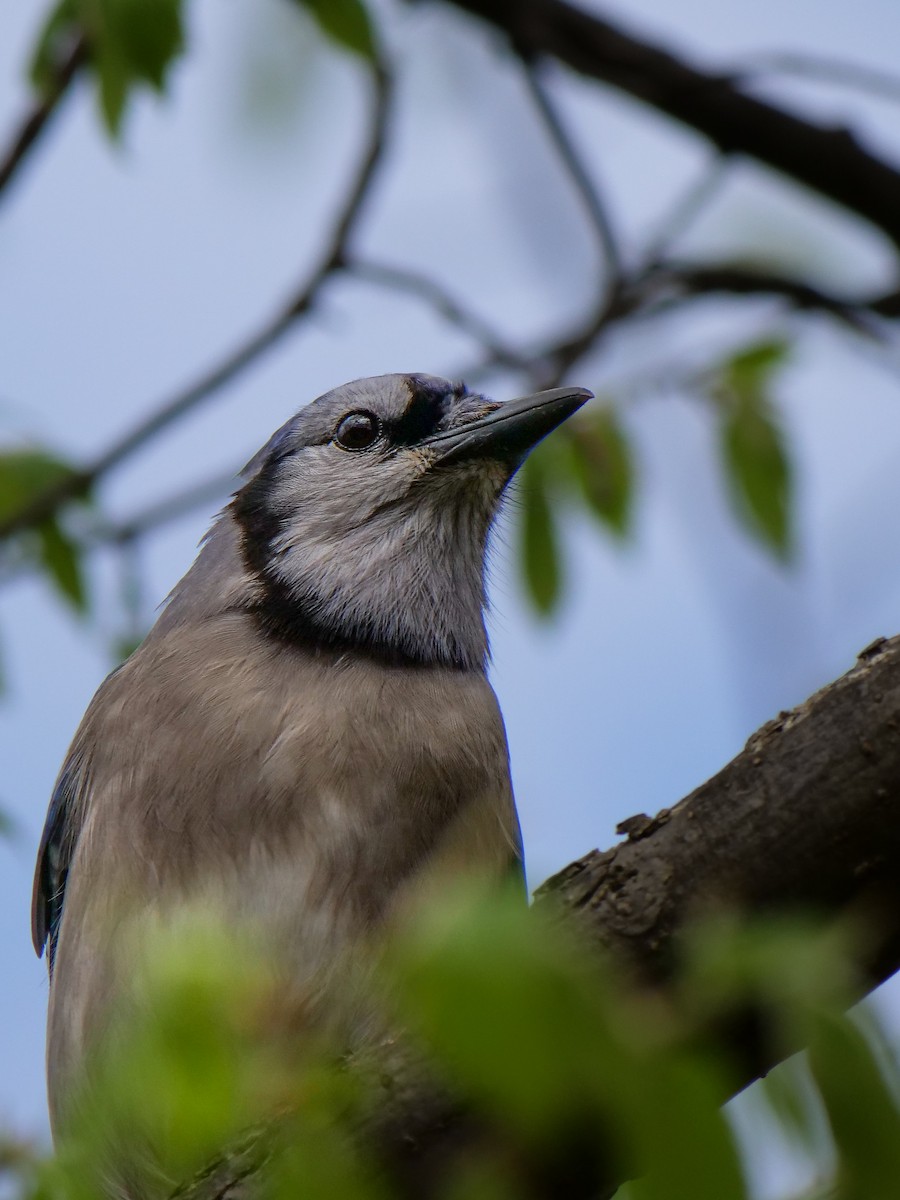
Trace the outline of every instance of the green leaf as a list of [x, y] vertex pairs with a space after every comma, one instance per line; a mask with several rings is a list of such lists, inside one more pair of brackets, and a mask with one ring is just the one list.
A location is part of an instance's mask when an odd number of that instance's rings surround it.
[[458, 887], [442, 895], [442, 902], [417, 911], [390, 950], [403, 1017], [424, 1036], [449, 1073], [481, 1105], [499, 1115], [527, 1137], [552, 1140], [597, 1089], [608, 1087], [620, 1068], [598, 1016], [602, 988], [595, 999], [592, 964], [580, 962], [571, 943], [529, 914], [519, 889], [479, 897]]
[[103, 45], [95, 50], [92, 61], [97, 78], [100, 107], [106, 128], [111, 137], [118, 136], [126, 106], [130, 84], [128, 66], [113, 46]]
[[817, 1034], [810, 1048], [810, 1065], [824, 1103], [839, 1157], [837, 1172], [842, 1200], [895, 1200], [900, 1174], [900, 1115], [897, 1110], [896, 1099], [883, 1074], [872, 1048], [859, 1028], [847, 1017], [821, 1017]]
[[362, 0], [294, 0], [310, 13], [324, 34], [343, 47], [360, 56], [372, 61], [376, 58], [375, 35], [368, 11]]
[[18, 836], [19, 832], [19, 828], [18, 824], [12, 816], [4, 809], [0, 808], [0, 838], [11, 840]]
[[42, 493], [76, 472], [71, 465], [42, 449], [28, 448], [8, 451], [0, 453], [0, 519], [5, 519], [26, 506]]
[[732, 1133], [720, 1108], [721, 1093], [698, 1057], [657, 1053], [653, 1061], [642, 1107], [642, 1124], [654, 1133], [644, 1139], [642, 1159], [647, 1173], [633, 1183], [634, 1200], [745, 1200], [747, 1194], [739, 1157]]
[[82, 10], [82, 19], [90, 32], [94, 66], [98, 77], [101, 106], [108, 129], [113, 136], [118, 134], [128, 100], [135, 86], [144, 84], [159, 92], [163, 90], [169, 68], [184, 47], [184, 37], [181, 13], [181, 0], [77, 0]]
[[630, 441], [612, 406], [604, 406], [586, 418], [565, 427], [572, 453], [572, 462], [575, 476], [588, 507], [616, 536], [623, 537], [628, 534], [633, 508], [635, 473], [633, 455]]
[[135, 633], [121, 636], [113, 641], [111, 649], [111, 653], [112, 657], [117, 664], [125, 661], [137, 650], [144, 640], [143, 637]]
[[824, 1113], [810, 1075], [806, 1057], [795, 1055], [778, 1066], [760, 1081], [756, 1093], [764, 1099], [785, 1136], [810, 1155], [823, 1156], [827, 1145]]
[[117, 135], [130, 97], [136, 86], [145, 85], [162, 92], [172, 64], [185, 47], [182, 14], [183, 0], [60, 0], [41, 29], [31, 56], [31, 77], [37, 87], [45, 92], [52, 89], [62, 45], [78, 30], [84, 31], [90, 48], [89, 67], [96, 79], [102, 116], [111, 135]]
[[543, 448], [530, 455], [521, 473], [520, 495], [522, 506], [521, 525], [521, 560], [527, 592], [540, 615], [549, 615], [558, 604], [562, 585], [562, 572], [556, 524], [548, 492], [548, 465]]
[[786, 360], [789, 348], [784, 341], [768, 340], [747, 348], [720, 365], [710, 393], [721, 413], [720, 444], [722, 457], [735, 508], [749, 530], [782, 559], [788, 559], [791, 549], [791, 531], [792, 469], [786, 443], [770, 395], [773, 376]]
[[[88, 604], [82, 569], [82, 554], [80, 546], [64, 529], [54, 516], [42, 522], [36, 529], [25, 530], [17, 536], [17, 543], [28, 557], [39, 565], [59, 594], [77, 611], [84, 612]], [[0, 453], [0, 520], [10, 517], [24, 509], [46, 491], [63, 482], [75, 473], [72, 466], [46, 451], [29, 448]]]
[[775, 371], [785, 365], [789, 358], [792, 344], [784, 338], [771, 338], [749, 345], [726, 360], [725, 368], [737, 386], [762, 386], [768, 383]]
[[61, 0], [51, 10], [38, 35], [29, 63], [29, 76], [35, 88], [44, 96], [52, 94], [57, 87], [57, 69], [64, 48], [76, 34], [77, 26], [75, 0]]
[[788, 558], [791, 550], [790, 512], [792, 473], [784, 438], [776, 422], [774, 413], [765, 396], [740, 396], [726, 417], [721, 430], [723, 456], [736, 507], [750, 529], [783, 559]]
[[536, 1160], [565, 1161], [568, 1146], [583, 1157], [595, 1152], [604, 1169], [619, 1178], [639, 1174], [643, 1179], [635, 1194], [645, 1200], [744, 1200], [745, 1190], [733, 1137], [719, 1106], [726, 1089], [719, 1068], [680, 1042], [678, 1025], [667, 1012], [626, 989], [626, 979], [552, 920], [551, 913], [527, 909], [518, 895], [485, 894], [480, 900], [444, 889], [439, 905], [417, 913], [390, 950], [403, 1026], [417, 1031], [459, 1095], [512, 1133]]
[[110, 47], [115, 46], [133, 81], [144, 81], [159, 92], [163, 90], [168, 68], [184, 47], [184, 36], [181, 13], [181, 0], [102, 0], [104, 41]]
[[77, 611], [84, 612], [87, 607], [87, 595], [83, 576], [80, 546], [67, 534], [63, 531], [56, 520], [49, 520], [41, 524], [37, 531], [40, 545], [40, 559], [48, 576], [61, 596]]

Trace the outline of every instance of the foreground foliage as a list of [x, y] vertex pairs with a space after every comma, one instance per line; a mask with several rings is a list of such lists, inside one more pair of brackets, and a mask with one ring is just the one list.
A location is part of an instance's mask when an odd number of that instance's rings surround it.
[[[443, 1084], [492, 1132], [446, 1176], [446, 1197], [532, 1197], [546, 1166], [566, 1158], [586, 1176], [633, 1180], [619, 1193], [630, 1200], [740, 1200], [753, 1194], [753, 1172], [722, 1102], [732, 1090], [730, 1064], [696, 1036], [714, 1011], [724, 1018], [751, 1003], [769, 1015], [771, 1036], [787, 1047], [808, 1043], [809, 1055], [787, 1061], [758, 1089], [757, 1101], [810, 1176], [826, 1180], [837, 1200], [888, 1200], [900, 1175], [900, 1071], [871, 1010], [840, 1015], [852, 985], [842, 954], [842, 937], [804, 922], [746, 926], [727, 920], [693, 933], [675, 1003], [629, 985], [621, 973], [581, 949], [548, 915], [541, 920], [513, 901], [462, 896], [422, 915], [388, 951], [384, 974], [395, 1026], [435, 1065]], [[285, 1040], [285, 999], [274, 975], [252, 950], [240, 953], [221, 930], [194, 923], [158, 937], [141, 986], [146, 1002], [142, 1019], [109, 1049], [73, 1135], [50, 1160], [10, 1146], [0, 1158], [10, 1194], [29, 1199], [87, 1200], [100, 1194], [104, 1158], [110, 1145], [156, 1145], [164, 1158], [154, 1188], [161, 1197], [198, 1174], [224, 1149], [267, 1129], [264, 1195], [379, 1200], [392, 1195], [390, 1181], [357, 1133], [379, 1103], [364, 1071], [308, 1034]]]

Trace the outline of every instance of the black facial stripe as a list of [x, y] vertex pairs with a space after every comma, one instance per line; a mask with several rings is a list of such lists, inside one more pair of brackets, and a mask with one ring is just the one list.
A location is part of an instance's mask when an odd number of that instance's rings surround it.
[[231, 505], [232, 510], [241, 532], [241, 549], [244, 560], [251, 572], [258, 576], [264, 571], [272, 553], [272, 548], [281, 530], [282, 523], [271, 507], [271, 497], [279, 462], [275, 459], [266, 463], [258, 473], [236, 493]]
[[435, 433], [452, 400], [452, 393], [422, 385], [415, 388], [410, 402], [402, 415], [389, 423], [388, 429], [390, 442], [397, 446], [414, 446]]
[[241, 552], [247, 569], [261, 586], [261, 597], [243, 609], [254, 617], [265, 634], [292, 645], [314, 651], [341, 653], [351, 651], [388, 665], [442, 666], [462, 670], [473, 668], [462, 648], [453, 646], [444, 654], [428, 650], [417, 651], [413, 648], [388, 642], [373, 628], [362, 622], [349, 629], [336, 628], [313, 616], [314, 605], [297, 598], [270, 566], [275, 544], [283, 529], [283, 522], [271, 506], [271, 495], [279, 465], [277, 461], [271, 461], [233, 497], [231, 509], [239, 527]]

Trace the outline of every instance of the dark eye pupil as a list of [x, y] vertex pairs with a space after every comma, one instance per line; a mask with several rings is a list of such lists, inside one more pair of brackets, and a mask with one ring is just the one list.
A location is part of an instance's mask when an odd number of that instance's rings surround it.
[[364, 449], [373, 444], [379, 435], [379, 424], [377, 420], [372, 414], [365, 412], [356, 412], [348, 415], [340, 422], [335, 435], [337, 443], [345, 449], [354, 450]]

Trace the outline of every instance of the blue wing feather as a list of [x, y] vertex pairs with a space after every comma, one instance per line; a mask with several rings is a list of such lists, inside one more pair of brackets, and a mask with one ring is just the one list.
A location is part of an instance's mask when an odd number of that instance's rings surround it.
[[46, 946], [51, 972], [62, 915], [67, 876], [77, 836], [78, 799], [84, 783], [82, 766], [79, 756], [73, 755], [65, 763], [56, 783], [51, 799], [38, 853], [34, 882], [32, 908], [32, 936], [35, 949], [40, 958]]

